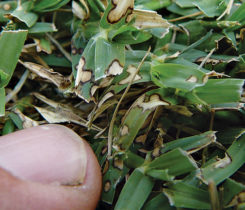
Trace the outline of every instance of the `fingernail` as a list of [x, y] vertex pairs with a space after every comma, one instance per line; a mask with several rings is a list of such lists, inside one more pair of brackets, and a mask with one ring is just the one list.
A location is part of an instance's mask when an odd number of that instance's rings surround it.
[[0, 167], [8, 171], [20, 179], [43, 183], [55, 183], [65, 185], [77, 185], [83, 182], [86, 174], [87, 162], [87, 158], [86, 149], [83, 140], [74, 132], [65, 126], [48, 124], [49, 125], [44, 125], [30, 128], [12, 133], [2, 137], [0, 137]]

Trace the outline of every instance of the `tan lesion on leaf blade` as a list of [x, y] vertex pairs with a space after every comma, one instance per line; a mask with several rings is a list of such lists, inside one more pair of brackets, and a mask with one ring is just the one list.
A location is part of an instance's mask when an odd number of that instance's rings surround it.
[[240, 204], [245, 202], [245, 191], [243, 191], [241, 192], [233, 197], [233, 198], [227, 206], [224, 207], [226, 208], [232, 207], [234, 206], [238, 206]]
[[51, 82], [57, 86], [58, 88], [62, 89], [66, 89], [71, 83], [71, 81], [67, 78], [61, 74], [57, 72], [54, 72], [54, 70], [50, 68], [47, 68], [41, 65], [35, 63], [29, 62], [25, 62], [19, 61], [19, 62], [33, 73], [39, 76], [40, 77], [45, 79]]
[[135, 140], [135, 143], [139, 143], [144, 145], [147, 138], [147, 135], [146, 134], [138, 136]]
[[137, 106], [143, 108], [143, 112], [145, 112], [147, 110], [151, 110], [157, 107], [162, 105], [166, 106], [170, 105], [170, 103], [166, 101], [162, 100], [158, 94], [154, 94], [150, 96], [149, 100], [146, 103], [145, 100], [146, 96], [145, 94], [138, 98], [138, 99], [134, 105], [132, 106]]
[[6, 3], [6, 4], [3, 5], [3, 9], [6, 11], [9, 11], [11, 9], [11, 5]]
[[98, 105], [98, 108], [101, 107], [104, 102], [113, 96], [115, 95], [111, 92], [109, 92], [105, 95], [104, 96], [100, 101]]
[[115, 159], [114, 157], [113, 165], [114, 167], [120, 169], [118, 170], [123, 170], [123, 165], [124, 167], [123, 160], [116, 157]]
[[187, 79], [185, 80], [188, 82], [193, 83], [197, 83], [198, 82], [198, 78], [196, 76], [192, 75]]
[[107, 18], [108, 22], [112, 24], [117, 22], [121, 20], [128, 12], [129, 11], [133, 10], [134, 4], [134, 0], [112, 0], [114, 7], [109, 13]]
[[114, 76], [119, 75], [123, 72], [123, 67], [116, 58], [110, 65], [107, 71], [107, 76], [112, 75]]
[[[135, 66], [131, 65], [130, 65], [127, 70], [127, 71], [129, 74], [127, 77], [119, 82], [120, 85], [127, 84], [133, 79], [134, 75], [137, 70], [137, 68]], [[137, 73], [134, 79], [134, 81], [137, 81], [142, 79], [142, 77], [138, 74]]]
[[124, 125], [120, 131], [121, 136], [127, 135], [129, 133], [129, 129], [127, 125]]
[[91, 96], [93, 96], [99, 87], [100, 86], [94, 85], [91, 89], [90, 94], [91, 92]]
[[218, 159], [218, 161], [214, 163], [214, 168], [224, 168], [232, 162], [232, 160], [230, 156], [225, 153], [225, 157], [222, 159]]
[[105, 192], [109, 192], [111, 188], [111, 182], [109, 180], [105, 182], [104, 189]]
[[92, 78], [92, 72], [88, 70], [84, 70], [85, 64], [86, 62], [84, 57], [81, 57], [78, 64], [77, 69], [77, 73], [75, 83], [75, 87], [77, 87], [81, 81], [83, 83], [90, 81]]
[[103, 172], [102, 171], [103, 175], [108, 171], [109, 167], [109, 162], [110, 161], [106, 160], [104, 165]]
[[167, 21], [168, 20], [163, 19], [161, 15], [157, 14], [158, 13], [154, 11], [142, 10], [135, 9], [127, 18], [127, 22], [129, 22], [133, 20], [134, 18], [134, 22], [133, 24], [136, 28], [140, 29], [159, 28], [169, 28], [173, 26]]
[[39, 124], [39, 122], [32, 119], [23, 114], [18, 108], [15, 108], [14, 113], [16, 113], [22, 121], [23, 123], [23, 127], [24, 129], [32, 127], [40, 125]]

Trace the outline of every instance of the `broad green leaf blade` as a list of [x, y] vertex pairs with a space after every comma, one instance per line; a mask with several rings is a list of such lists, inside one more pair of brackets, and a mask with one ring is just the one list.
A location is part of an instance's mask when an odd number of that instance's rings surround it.
[[[98, 34], [90, 39], [84, 50], [77, 66], [74, 66], [75, 62], [73, 65], [76, 70], [76, 78], [75, 82], [76, 92], [79, 96], [89, 102], [92, 98], [95, 91], [91, 88], [99, 89], [99, 80], [108, 77], [113, 77], [122, 73], [125, 61], [125, 45], [119, 44], [112, 42], [106, 40], [103, 34]], [[72, 59], [76, 60], [75, 55]]]
[[154, 198], [147, 202], [143, 208], [143, 210], [156, 210], [154, 209], [161, 210], [176, 210], [176, 208], [175, 207], [171, 207], [167, 198], [164, 194], [162, 194], [162, 193], [158, 195], [154, 197]]
[[174, 177], [175, 176], [170, 176], [168, 170], [169, 169], [163, 170], [156, 169], [152, 169], [148, 171], [147, 174], [149, 176], [155, 179], [165, 181], [173, 181]]
[[8, 119], [5, 123], [3, 128], [2, 131], [1, 135], [4, 135], [14, 132], [15, 128], [15, 126], [12, 120], [10, 119]]
[[[168, 10], [173, 13], [183, 16], [194, 14], [200, 12], [200, 10], [199, 10], [192, 4], [193, 2], [192, 0], [188, 0], [191, 2], [192, 6], [192, 7], [185, 8], [181, 7], [176, 4], [173, 3], [167, 7], [167, 11]], [[176, 2], [177, 4], [177, 1]]]
[[38, 16], [34, 13], [28, 12], [28, 13], [24, 11], [20, 10], [15, 10], [12, 14], [11, 12], [11, 16], [16, 18], [25, 23], [28, 27], [32, 27], [36, 22], [38, 18]]
[[9, 20], [5, 17], [3, 16], [6, 14], [8, 14], [12, 12], [16, 9], [17, 5], [17, 2], [15, 1], [2, 1], [4, 2], [0, 2], [0, 22], [6, 22]]
[[194, 48], [195, 48], [201, 44], [205, 41], [212, 36], [212, 30], [210, 31], [204, 36], [200, 39], [193, 43], [189, 46], [184, 49], [183, 49], [182, 53], [183, 53]]
[[221, 14], [223, 12], [219, 10], [220, 2], [219, 0], [200, 0], [198, 1], [194, 1], [194, 3], [193, 4], [197, 6], [206, 16], [211, 17], [217, 16]]
[[150, 0], [152, 1], [146, 0], [135, 0], [135, 8], [138, 9], [143, 9], [154, 10], [158, 10], [166, 7], [170, 5], [171, 3], [171, 1], [169, 0]]
[[201, 170], [200, 178], [206, 182], [210, 181], [208, 180], [213, 180], [215, 183], [217, 185], [229, 177], [237, 171], [245, 162], [245, 135], [242, 135], [240, 138], [234, 141], [227, 151], [230, 157], [226, 157], [203, 168]]
[[244, 83], [244, 79], [210, 79], [205, 85], [201, 87], [197, 87], [194, 91], [194, 92], [201, 100], [206, 102], [208, 104], [216, 104], [229, 103], [238, 102], [241, 100], [242, 88]]
[[[121, 44], [136, 44], [144, 42], [150, 39], [152, 36], [149, 32], [143, 31], [141, 31], [132, 26], [126, 26], [124, 27], [120, 27], [120, 29], [118, 30], [113, 30], [107, 35], [109, 35], [109, 39]], [[123, 32], [123, 28], [126, 28], [125, 32], [124, 30]]]
[[157, 65], [152, 67], [151, 72], [153, 82], [160, 87], [168, 87], [186, 90], [190, 91], [199, 86], [203, 86], [207, 81], [208, 78], [206, 74], [200, 70], [197, 70], [199, 69], [188, 66], [166, 63], [164, 64]]
[[163, 188], [163, 192], [168, 198], [171, 205], [177, 207], [181, 208], [200, 209], [210, 209], [210, 204], [209, 195], [208, 191], [203, 190], [194, 186], [184, 183], [180, 181], [181, 182], [174, 183], [169, 185], [168, 188]]
[[48, 12], [53, 11], [60, 8], [61, 7], [67, 4], [70, 0], [39, 0], [41, 1], [37, 1], [37, 3], [35, 3], [33, 10], [37, 12]]
[[41, 33], [56, 32], [57, 30], [54, 24], [50, 23], [41, 22], [37, 22], [35, 25], [28, 30], [29, 34], [37, 34]]
[[100, 37], [96, 40], [95, 55], [94, 59], [95, 64], [94, 75], [95, 77], [95, 81], [110, 75], [114, 76], [119, 75], [122, 73], [125, 61], [125, 45], [115, 43], [107, 41], [107, 40], [101, 37]]
[[130, 168], [137, 168], [143, 165], [144, 161], [144, 158], [143, 158], [138, 155], [137, 155], [129, 150], [125, 153], [125, 158], [124, 162], [127, 167]]
[[8, 115], [9, 117], [14, 123], [18, 129], [23, 129], [23, 123], [19, 116], [16, 114], [12, 112]]
[[245, 189], [245, 185], [241, 183], [235, 181], [231, 179], [227, 179], [224, 184], [223, 186], [224, 190], [224, 204], [227, 206], [231, 206], [236, 205], [236, 199], [240, 200], [239, 199], [237, 195], [242, 192], [244, 193]]
[[233, 30], [235, 30], [239, 28], [244, 25], [245, 21], [245, 18], [243, 14], [244, 14], [245, 10], [245, 2], [243, 2], [230, 17], [228, 17], [229, 22], [230, 21], [238, 21], [240, 24], [240, 26], [237, 26], [232, 29]]
[[112, 160], [107, 161], [105, 165], [106, 169], [107, 168], [103, 177], [103, 183], [102, 200], [107, 203], [112, 204], [114, 199], [115, 191], [116, 193], [116, 188], [119, 183], [124, 177], [128, 171], [129, 169], [125, 167], [124, 168], [123, 162], [118, 162], [123, 164], [121, 165], [116, 167], [116, 160]]
[[176, 0], [176, 4], [180, 6], [180, 7], [187, 8], [194, 7], [193, 2], [196, 2], [192, 0]]
[[42, 55], [41, 57], [48, 65], [52, 66], [65, 67], [69, 67], [70, 69], [71, 65], [70, 61], [69, 61], [64, 57], [58, 57], [57, 55], [51, 54], [49, 55]]
[[109, 0], [109, 3], [100, 22], [100, 25], [101, 27], [106, 29], [111, 27], [115, 28], [119, 28], [121, 26], [126, 23], [126, 20], [128, 16], [132, 11], [134, 6], [134, 0], [125, 0], [117, 1]]
[[125, 209], [130, 210], [140, 210], [150, 193], [153, 187], [154, 183], [154, 181], [149, 177], [144, 175], [139, 169], [135, 169], [124, 186], [124, 187], [120, 195], [115, 207], [115, 210], [121, 210]]
[[[0, 60], [0, 74], [1, 78], [5, 78], [4, 79], [0, 81], [0, 86], [1, 88], [6, 86], [11, 78], [17, 63], [28, 32], [29, 31], [23, 30], [19, 30], [17, 31], [2, 31], [0, 38], [0, 53], [1, 51]], [[4, 77], [2, 76], [4, 73]]]
[[114, 143], [114, 147], [118, 150], [126, 150], [130, 147], [134, 140], [139, 130], [142, 126], [149, 115], [156, 107], [161, 106], [167, 106], [171, 104], [172, 103], [174, 103], [172, 99], [166, 97], [165, 99], [164, 94], [164, 90], [162, 89], [158, 89], [156, 90], [150, 91], [145, 94], [144, 94], [137, 99], [130, 108], [127, 112], [124, 117], [124, 119], [120, 127], [119, 135], [115, 138]]
[[172, 150], [167, 153], [163, 154], [154, 160], [150, 163], [146, 165], [146, 173], [150, 172], [153, 169], [167, 169], [169, 175], [176, 176], [190, 172], [198, 168], [196, 164], [193, 159], [190, 158], [187, 153], [181, 149], [177, 148], [177, 149]]
[[28, 27], [32, 27], [36, 22], [38, 18], [38, 15], [30, 11], [30, 7], [32, 6], [32, 2], [25, 2], [20, 6], [15, 9], [9, 16], [11, 18], [16, 18], [22, 22], [24, 22]]
[[44, 0], [40, 1], [40, 0], [35, 3], [34, 11], [41, 11], [48, 8], [49, 7], [55, 6], [57, 4], [63, 1], [61, 0]]
[[230, 128], [223, 130], [219, 131], [217, 134], [217, 139], [220, 143], [225, 144], [232, 144], [234, 140], [236, 140], [245, 133], [245, 128], [241, 128], [242, 127], [238, 128]]
[[178, 139], [165, 144], [164, 143], [164, 147], [161, 150], [162, 153], [165, 153], [174, 149], [179, 148], [184, 149], [182, 150], [188, 151], [189, 154], [197, 151], [203, 148], [216, 141], [215, 132], [211, 131], [207, 131], [209, 132], [202, 133], [202, 134], [184, 138]]
[[102, 5], [103, 3], [99, 0], [88, 0], [88, 3], [91, 9], [90, 8], [91, 15], [91, 19], [96, 19], [96, 20], [101, 18], [101, 12], [104, 12], [105, 10], [104, 5]]
[[5, 89], [4, 88], [0, 88], [0, 117], [4, 116], [5, 114]]

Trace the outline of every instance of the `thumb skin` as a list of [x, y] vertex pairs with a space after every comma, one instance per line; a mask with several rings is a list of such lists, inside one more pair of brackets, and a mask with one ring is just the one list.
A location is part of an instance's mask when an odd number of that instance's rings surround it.
[[35, 127], [13, 133], [0, 138], [0, 202], [1, 210], [37, 210], [41, 209], [50, 210], [77, 210], [82, 209], [86, 210], [95, 209], [100, 196], [102, 185], [102, 178], [99, 164], [90, 146], [71, 130], [64, 126], [52, 124]]

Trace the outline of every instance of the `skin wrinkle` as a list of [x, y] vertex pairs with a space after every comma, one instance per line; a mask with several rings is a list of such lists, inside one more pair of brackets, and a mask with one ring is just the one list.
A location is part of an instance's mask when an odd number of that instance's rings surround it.
[[50, 210], [63, 210], [72, 209], [72, 210], [87, 209], [85, 210], [95, 209], [100, 196], [102, 184], [102, 178], [101, 174], [100, 167], [94, 154], [88, 143], [84, 142], [85, 147], [87, 156], [87, 168], [83, 186], [57, 186], [30, 181], [25, 181], [15, 177], [6, 171], [0, 168], [0, 198], [1, 210], [30, 210], [34, 209], [37, 210], [41, 209]]

